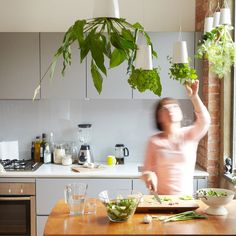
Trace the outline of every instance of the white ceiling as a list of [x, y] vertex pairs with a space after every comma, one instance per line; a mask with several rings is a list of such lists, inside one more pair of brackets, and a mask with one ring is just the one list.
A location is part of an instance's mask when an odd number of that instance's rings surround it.
[[[72, 23], [78, 19], [91, 18], [93, 10], [93, 2], [98, 0], [0, 0], [0, 32], [65, 32]], [[194, 31], [195, 27], [195, 0], [119, 0], [120, 10], [120, 16], [127, 19], [131, 23], [139, 22], [144, 26], [146, 31], [178, 31], [181, 22], [183, 32], [184, 31]]]

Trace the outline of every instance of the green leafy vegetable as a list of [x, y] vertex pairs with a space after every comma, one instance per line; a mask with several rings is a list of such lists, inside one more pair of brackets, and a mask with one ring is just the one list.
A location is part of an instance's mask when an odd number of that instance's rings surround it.
[[197, 192], [199, 196], [215, 196], [219, 197], [223, 196], [227, 196], [227, 193], [225, 192], [220, 191], [216, 191], [212, 189], [206, 190], [200, 190], [202, 189], [198, 190], [198, 192]]
[[182, 84], [184, 84], [186, 82], [192, 82], [192, 81], [197, 79], [197, 77], [196, 70], [190, 67], [191, 66], [187, 63], [180, 63], [176, 64], [172, 63], [172, 58], [170, 57], [168, 57], [168, 59], [171, 65], [169, 71], [169, 75], [171, 79], [177, 80]]
[[193, 200], [193, 196], [189, 195], [185, 195], [187, 196], [183, 196], [179, 197], [179, 199], [184, 200]]
[[147, 90], [149, 90], [153, 92], [155, 94], [159, 96], [161, 96], [162, 88], [160, 80], [159, 72], [157, 68], [152, 69], [154, 70], [147, 70], [137, 69], [133, 69], [131, 74], [128, 80], [129, 85], [130, 84], [133, 89], [137, 89], [139, 92], [143, 92]]
[[194, 211], [188, 211], [184, 212], [177, 214], [167, 217], [159, 217], [158, 219], [164, 222], [168, 222], [181, 221], [195, 219], [206, 219], [206, 216], [199, 214]]
[[108, 202], [104, 202], [104, 204], [106, 207], [108, 216], [112, 221], [121, 222], [128, 220], [129, 217], [132, 216], [136, 209], [136, 207], [138, 203], [138, 199], [132, 198], [128, 198], [130, 199], [118, 199], [112, 200]]

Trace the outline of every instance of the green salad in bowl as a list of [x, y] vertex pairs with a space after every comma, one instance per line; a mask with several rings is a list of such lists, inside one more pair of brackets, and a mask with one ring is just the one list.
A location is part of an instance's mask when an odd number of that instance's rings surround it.
[[99, 198], [102, 202], [106, 208], [107, 214], [110, 221], [115, 222], [123, 222], [128, 220], [134, 213], [137, 207], [142, 196], [142, 194], [138, 192], [134, 192], [130, 190], [127, 190], [123, 189], [121, 190], [105, 190], [99, 193]]
[[232, 191], [227, 189], [217, 188], [202, 188], [204, 189], [199, 189], [196, 194], [197, 199], [198, 198], [207, 205], [210, 206], [204, 211], [208, 214], [213, 215], [225, 215], [228, 213], [226, 208], [224, 206], [226, 205], [233, 200], [235, 193]]

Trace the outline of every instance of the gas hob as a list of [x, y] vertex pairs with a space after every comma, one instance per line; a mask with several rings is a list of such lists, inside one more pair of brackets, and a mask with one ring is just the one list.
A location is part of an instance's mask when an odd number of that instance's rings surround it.
[[0, 164], [2, 164], [2, 165], [6, 171], [34, 171], [38, 169], [42, 164], [43, 163], [35, 162], [32, 160], [20, 160], [16, 159], [12, 160], [8, 159], [0, 159]]

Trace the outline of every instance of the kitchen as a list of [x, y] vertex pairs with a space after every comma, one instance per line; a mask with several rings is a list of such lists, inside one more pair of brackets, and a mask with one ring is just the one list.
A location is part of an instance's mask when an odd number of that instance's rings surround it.
[[[108, 155], [114, 154], [115, 144], [123, 143], [129, 148], [130, 154], [125, 160], [124, 170], [129, 163], [139, 165], [143, 162], [144, 146], [149, 136], [155, 132], [152, 120], [152, 110], [157, 98], [149, 93], [142, 94], [130, 88], [126, 81], [118, 79], [122, 73], [126, 77], [126, 67], [122, 65], [110, 72], [112, 78], [117, 78], [115, 85], [110, 78], [105, 79], [101, 96], [97, 93], [92, 83], [91, 77], [87, 71], [85, 63], [74, 65], [67, 72], [64, 81], [59, 78], [61, 68], [57, 68], [56, 75], [53, 81], [49, 81], [47, 77], [43, 81], [39, 100], [32, 101], [33, 93], [39, 80], [45, 72], [53, 54], [58, 47], [63, 37], [63, 33], [77, 19], [82, 19], [92, 15], [92, 1], [72, 1], [69, 7], [66, 1], [61, 1], [61, 6], [55, 9], [58, 3], [54, 1], [40, 1], [41, 4], [26, 0], [24, 4], [16, 1], [6, 1], [1, 14], [1, 32], [12, 32], [11, 38], [6, 34], [1, 37], [1, 52], [5, 52], [4, 60], [1, 64], [1, 68], [0, 105], [1, 114], [0, 118], [1, 130], [0, 140], [4, 141], [19, 140], [19, 154], [21, 158], [30, 157], [31, 141], [38, 135], [44, 132], [49, 134], [53, 130], [56, 142], [64, 142], [77, 141], [78, 123], [92, 123], [91, 142], [94, 155], [96, 162], [105, 162]], [[195, 8], [200, 7], [201, 1], [163, 1], [150, 1], [150, 5], [140, 1], [120, 1], [121, 15], [131, 22], [139, 22], [143, 24], [146, 30], [151, 32], [153, 38], [156, 43], [157, 51], [159, 55], [158, 61], [153, 62], [162, 66], [162, 77], [167, 77], [169, 64], [166, 59], [167, 55], [171, 53], [171, 44], [178, 36], [179, 24], [178, 20], [180, 12], [184, 39], [188, 40], [189, 53], [193, 61], [194, 55]], [[223, 122], [225, 133], [223, 138], [221, 133], [216, 133], [214, 137], [221, 137], [223, 141], [221, 152], [215, 153], [220, 143], [210, 143], [214, 151], [209, 150], [204, 146], [207, 141], [201, 143], [198, 162], [206, 172], [205, 176], [209, 174], [208, 181], [208, 186], [218, 186], [218, 172], [223, 173], [223, 158], [231, 153], [229, 142], [225, 141], [230, 135], [227, 123], [228, 115]], [[193, 116], [191, 104], [186, 98], [185, 92], [176, 81], [169, 80], [163, 82], [163, 96], [173, 96], [180, 99], [186, 124], [193, 121]], [[22, 180], [31, 181], [40, 181], [41, 174], [36, 172], [21, 174]], [[125, 169], [123, 178], [129, 178], [131, 183], [134, 179], [138, 180], [139, 174], [136, 170], [128, 176]], [[222, 158], [205, 162], [203, 158], [204, 154], [217, 156]], [[51, 213], [47, 210], [37, 213], [39, 220]], [[65, 15], [64, 9], [68, 9], [69, 14], [63, 20], [61, 15]], [[16, 179], [10, 176], [1, 180], [11, 180]], [[224, 106], [224, 113], [228, 114], [227, 106]], [[226, 180], [222, 179], [223, 184], [229, 185]], [[8, 80], [3, 79], [10, 72]], [[211, 133], [216, 130], [217, 124], [212, 129]], [[11, 71], [9, 71], [9, 59], [11, 63]], [[60, 172], [57, 177], [65, 177]], [[27, 35], [19, 32], [32, 32]], [[166, 52], [161, 51], [164, 44]], [[196, 26], [200, 27], [200, 23], [196, 21]], [[47, 172], [45, 178], [51, 178]], [[171, 33], [169, 40], [165, 37]], [[229, 86], [226, 79], [225, 87]], [[153, 32], [163, 32], [157, 35]], [[74, 60], [79, 60], [76, 54]], [[112, 173], [107, 178], [113, 178]], [[15, 78], [21, 78], [23, 82]], [[37, 225], [43, 224], [37, 221]], [[18, 172], [13, 175], [17, 177]], [[91, 177], [87, 175], [82, 178]], [[61, 193], [63, 198], [63, 187]], [[17, 36], [17, 41], [13, 39]], [[176, 90], [172, 91], [173, 86]]]

